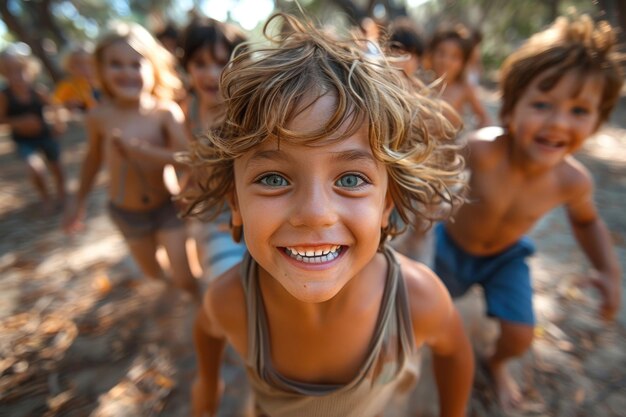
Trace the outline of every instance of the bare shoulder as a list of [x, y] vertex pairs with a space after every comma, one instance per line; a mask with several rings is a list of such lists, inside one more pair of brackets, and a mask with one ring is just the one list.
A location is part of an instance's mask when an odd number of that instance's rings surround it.
[[210, 283], [203, 297], [203, 308], [211, 323], [215, 324], [220, 333], [227, 335], [241, 331], [245, 332], [246, 326], [246, 298], [241, 281], [239, 264], [224, 273]]
[[183, 113], [186, 115], [189, 113], [189, 110], [191, 106], [190, 100], [190, 97], [192, 96], [188, 95], [179, 103], [179, 105]]
[[184, 121], [184, 113], [179, 104], [172, 100], [158, 100], [156, 104], [156, 110], [160, 116], [162, 116], [166, 121], [172, 119], [178, 121]]
[[557, 168], [555, 172], [560, 185], [565, 195], [569, 196], [571, 195], [576, 196], [581, 194], [585, 194], [591, 191], [593, 187], [593, 177], [586, 167], [572, 156], [567, 156]]
[[105, 126], [108, 124], [106, 122], [111, 119], [112, 115], [112, 109], [110, 105], [106, 103], [104, 103], [91, 109], [86, 113], [85, 118], [86, 123], [92, 126]]
[[463, 139], [467, 147], [467, 157], [470, 168], [476, 168], [492, 162], [500, 161], [506, 148], [506, 142], [507, 138], [502, 127], [498, 126], [489, 126], [468, 133]]
[[448, 320], [453, 307], [451, 299], [447, 290], [443, 284], [433, 271], [424, 265], [400, 254], [396, 254], [397, 258], [400, 263], [409, 301], [409, 305], [414, 332], [414, 334], [424, 340], [439, 331], [441, 325], [445, 324]]
[[570, 155], [564, 159], [557, 172], [560, 180], [564, 186], [577, 188], [581, 187], [585, 188], [590, 186], [593, 182], [593, 177], [589, 171], [582, 163], [572, 156]]

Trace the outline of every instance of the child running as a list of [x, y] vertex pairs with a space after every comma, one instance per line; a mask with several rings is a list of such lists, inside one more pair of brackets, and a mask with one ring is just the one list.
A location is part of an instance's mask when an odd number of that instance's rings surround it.
[[395, 56], [393, 63], [398, 67], [404, 71], [407, 76], [412, 77], [417, 76], [417, 73], [421, 66], [422, 58], [424, 54], [425, 46], [424, 42], [414, 22], [409, 17], [403, 17], [395, 19], [389, 26], [386, 43], [387, 49], [391, 56]]
[[469, 33], [465, 27], [459, 24], [449, 28], [445, 27], [438, 30], [433, 36], [429, 45], [429, 52], [431, 68], [437, 78], [441, 78], [441, 97], [449, 103], [457, 111], [462, 115], [468, 106], [475, 116], [477, 127], [484, 127], [491, 123], [487, 112], [477, 96], [474, 85], [470, 84], [466, 79], [466, 70], [474, 45]]
[[[184, 30], [180, 41], [182, 50], [181, 65], [188, 72], [191, 92], [182, 104], [186, 117], [188, 131], [193, 141], [202, 136], [212, 127], [224, 118], [224, 104], [219, 88], [220, 75], [236, 47], [246, 40], [246, 36], [237, 27], [211, 19], [198, 17], [191, 22]], [[207, 223], [193, 222], [193, 233], [195, 237], [204, 276], [212, 278], [217, 277], [241, 261], [245, 252], [245, 244], [232, 241], [229, 229], [229, 210], [225, 211], [213, 221]], [[187, 186], [192, 187], [197, 185], [193, 179]]]
[[158, 244], [164, 247], [170, 262], [174, 284], [197, 297], [198, 289], [190, 270], [185, 250], [186, 233], [183, 222], [177, 217], [177, 212], [163, 181], [164, 165], [174, 163], [174, 151], [186, 149], [183, 113], [178, 105], [171, 100], [180, 83], [173, 73], [173, 57], [142, 27], [135, 24], [120, 23], [100, 40], [95, 52], [96, 66], [105, 98], [102, 104], [87, 115], [88, 149], [81, 171], [81, 177], [76, 202], [69, 211], [65, 230], [74, 231], [80, 227], [87, 195], [91, 189], [102, 162], [106, 161], [109, 174], [109, 211], [111, 218], [124, 237], [135, 260], [145, 275], [152, 278], [161, 278], [163, 273], [155, 256]]
[[473, 357], [457, 313], [443, 285], [429, 269], [390, 250], [386, 238], [399, 232], [390, 215], [394, 205], [403, 221], [420, 213], [419, 208], [439, 196], [452, 203], [457, 199], [446, 191], [457, 180], [462, 163], [452, 146], [455, 130], [441, 113], [438, 102], [407, 90], [398, 70], [368, 57], [352, 42], [341, 42], [290, 16], [282, 15], [285, 22], [281, 34], [270, 38], [274, 47], [241, 53], [225, 70], [220, 81], [226, 104], [225, 120], [198, 141], [191, 160], [202, 177], [203, 194], [191, 205], [191, 213], [207, 211], [217, 216], [227, 202], [231, 209], [233, 238], [245, 240], [249, 252], [241, 263], [210, 283], [194, 331], [199, 371], [193, 390], [193, 415], [216, 415], [221, 389], [219, 370], [224, 347], [228, 341], [243, 359], [255, 397], [257, 416], [378, 416], [396, 391], [409, 388], [417, 376], [415, 356], [424, 344], [433, 349], [442, 416], [464, 416], [473, 376]]
[[57, 112], [52, 126], [49, 126], [44, 116], [44, 109], [51, 104], [47, 92], [43, 88], [34, 84], [34, 80], [37, 70], [37, 64], [31, 56], [20, 53], [15, 47], [9, 47], [0, 53], [0, 74], [6, 81], [6, 87], [0, 91], [0, 123], [7, 123], [10, 128], [12, 138], [15, 143], [18, 156], [24, 161], [31, 179], [43, 203], [45, 212], [51, 212], [55, 205], [51, 200], [46, 183], [46, 165], [37, 152], [42, 152], [45, 156], [48, 167], [53, 176], [57, 191], [58, 205], [63, 205], [65, 198], [65, 185], [64, 174], [60, 160], [61, 151], [60, 146], [55, 137], [64, 128]]
[[525, 234], [545, 213], [564, 204], [576, 238], [595, 270], [593, 281], [602, 296], [601, 315], [608, 319], [612, 319], [620, 307], [621, 273], [608, 230], [599, 216], [593, 200], [593, 183], [590, 173], [571, 156], [607, 119], [619, 96], [623, 78], [616, 56], [612, 51], [616, 36], [607, 22], [595, 24], [587, 15], [571, 20], [560, 18], [548, 29], [535, 35], [505, 61], [501, 69], [502, 105], [500, 114], [504, 129], [502, 136], [486, 138], [486, 131], [478, 131], [469, 141], [467, 162], [471, 173], [469, 202], [461, 207], [454, 220], [438, 227], [435, 269], [454, 297], [460, 296], [474, 284], [480, 284], [484, 290], [488, 314], [499, 320], [500, 334], [494, 353], [485, 362], [492, 376], [500, 403], [506, 410], [519, 405], [521, 400], [520, 389], [507, 370], [507, 362], [529, 350], [533, 338], [535, 321], [529, 270], [525, 260], [535, 249]]
[[70, 110], [84, 112], [96, 106], [100, 93], [97, 85], [92, 56], [90, 52], [83, 47], [76, 47], [70, 51], [65, 59], [65, 69], [68, 76], [57, 84], [54, 94], [54, 101]]

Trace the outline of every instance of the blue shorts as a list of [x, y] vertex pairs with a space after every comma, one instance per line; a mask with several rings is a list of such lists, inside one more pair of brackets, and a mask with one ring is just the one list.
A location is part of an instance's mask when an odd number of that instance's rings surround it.
[[60, 155], [60, 147], [58, 142], [51, 138], [39, 138], [35, 139], [31, 139], [23, 141], [16, 141], [17, 151], [19, 157], [24, 160], [27, 160], [30, 156], [38, 151], [42, 151], [48, 161], [53, 162], [58, 162]]
[[528, 237], [524, 237], [516, 243], [498, 254], [486, 256], [477, 256], [469, 254], [455, 244], [447, 233], [443, 224], [437, 224], [435, 233], [436, 237], [435, 272], [441, 279], [448, 289], [452, 297], [459, 297], [475, 284], [483, 286], [486, 302], [488, 315], [500, 319], [516, 323], [531, 325], [535, 325], [535, 319], [532, 300], [532, 290], [529, 267], [526, 262], [526, 258], [534, 253], [535, 249], [534, 245]]

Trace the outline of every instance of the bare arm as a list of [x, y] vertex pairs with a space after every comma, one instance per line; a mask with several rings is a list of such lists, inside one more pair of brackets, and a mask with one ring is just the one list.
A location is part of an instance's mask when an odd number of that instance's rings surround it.
[[465, 333], [457, 311], [450, 301], [448, 316], [442, 324], [439, 333], [428, 342], [433, 352], [433, 363], [440, 401], [440, 416], [445, 417], [461, 417], [465, 416], [468, 401], [471, 391], [474, 373], [474, 358], [471, 345]]
[[52, 130], [55, 135], [59, 135], [65, 132], [67, 128], [67, 125], [65, 121], [66, 117], [65, 116], [63, 107], [58, 104], [51, 99], [47, 90], [42, 88], [36, 89], [36, 93], [41, 101], [44, 105], [44, 114], [48, 114], [51, 118], [47, 120], [52, 126]]
[[90, 113], [85, 120], [85, 124], [87, 132], [88, 147], [86, 155], [81, 168], [80, 179], [80, 183], [76, 198], [74, 202], [68, 206], [64, 221], [64, 229], [67, 233], [76, 231], [82, 227], [80, 222], [84, 212], [84, 204], [102, 164], [103, 146], [102, 136], [97, 118]]
[[581, 248], [597, 272], [597, 276], [592, 278], [591, 282], [600, 291], [603, 301], [601, 308], [601, 316], [610, 320], [614, 318], [619, 309], [621, 301], [621, 268], [612, 244], [610, 234], [604, 222], [599, 216], [593, 200], [593, 184], [590, 178], [586, 178], [585, 182], [581, 187], [581, 191], [567, 206], [569, 220], [575, 237]]
[[452, 302], [448, 293], [433, 272], [424, 267], [420, 267], [419, 273], [423, 276], [418, 290], [410, 290], [409, 296], [412, 301], [411, 309], [416, 342], [423, 341], [430, 347], [433, 353], [433, 364], [439, 396], [440, 410], [440, 417], [464, 417], [472, 386], [474, 371], [474, 358], [471, 345], [466, 335], [458, 313]]
[[157, 146], [147, 143], [136, 138], [115, 138], [117, 144], [121, 151], [126, 154], [128, 158], [141, 158], [143, 162], [148, 162], [155, 166], [173, 165], [177, 167], [183, 167], [180, 163], [175, 160], [175, 153], [179, 151], [183, 151], [187, 149], [187, 135], [184, 125], [184, 115], [178, 105], [172, 102], [167, 109], [162, 109], [162, 126], [166, 141], [166, 147]]
[[226, 341], [209, 318], [208, 309], [210, 312], [210, 303], [208, 295], [205, 299], [205, 305], [198, 311], [194, 325], [193, 334], [194, 343], [198, 365], [198, 374], [192, 390], [192, 397], [193, 417], [199, 417], [207, 414], [210, 416], [216, 416], [218, 405], [223, 389], [223, 384], [220, 378], [220, 368], [226, 343]]
[[478, 120], [478, 127], [484, 127], [490, 125], [491, 121], [489, 116], [485, 108], [478, 98], [473, 87], [468, 84], [466, 87], [466, 97], [469, 104], [472, 110], [476, 116]]

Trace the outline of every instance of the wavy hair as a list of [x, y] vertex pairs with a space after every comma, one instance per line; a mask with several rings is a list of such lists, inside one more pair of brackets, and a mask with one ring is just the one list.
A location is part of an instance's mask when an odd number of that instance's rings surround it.
[[155, 77], [155, 84], [151, 93], [159, 99], [170, 100], [178, 97], [183, 85], [175, 72], [175, 58], [143, 27], [138, 24], [129, 22], [116, 22], [99, 40], [95, 49], [94, 54], [98, 76], [100, 78], [103, 91], [108, 97], [113, 95], [102, 78], [101, 74], [105, 50], [112, 45], [121, 42], [125, 42], [150, 62], [153, 68]]
[[208, 48], [213, 58], [216, 59], [216, 48], [220, 44], [226, 49], [227, 61], [219, 63], [225, 65], [237, 46], [247, 40], [246, 34], [236, 26], [218, 21], [214, 19], [203, 17], [197, 17], [191, 21], [182, 33], [179, 44], [181, 51], [180, 62], [184, 69], [188, 69], [188, 64], [195, 53], [202, 48]]
[[[369, 141], [374, 157], [385, 165], [389, 178], [389, 191], [399, 215], [391, 218], [389, 228], [383, 231], [382, 240], [402, 232], [397, 216], [406, 224], [445, 216], [450, 210], [431, 210], [432, 207], [452, 207], [462, 200], [455, 190], [464, 164], [454, 140], [457, 131], [442, 113], [440, 100], [427, 96], [427, 90], [416, 86], [410, 88], [401, 71], [392, 67], [382, 57], [380, 62], [366, 56], [353, 40], [339, 41], [317, 29], [311, 23], [301, 21], [292, 16], [280, 13], [268, 19], [263, 32], [271, 45], [257, 50], [249, 49], [236, 56], [221, 75], [221, 88], [225, 98], [226, 112], [223, 122], [199, 139], [185, 159], [202, 179], [198, 190], [188, 192], [183, 198], [190, 204], [186, 214], [201, 215], [209, 219], [216, 217], [223, 209], [234, 186], [233, 164], [236, 159], [270, 138], [311, 146], [321, 145], [348, 137], [366, 124]], [[300, 112], [324, 94], [336, 97], [335, 109], [324, 125], [311, 132], [291, 131], [287, 125]], [[273, 37], [269, 33], [269, 25], [277, 19], [284, 19], [281, 32]]]
[[604, 82], [600, 107], [599, 123], [605, 122], [619, 98], [624, 76], [620, 67], [624, 57], [614, 50], [617, 40], [616, 33], [607, 21], [595, 23], [588, 15], [584, 15], [569, 17], [560, 17], [547, 29], [534, 35], [506, 59], [501, 68], [502, 107], [500, 113], [501, 119], [509, 115], [528, 86], [537, 77], [543, 77], [538, 86], [541, 91], [549, 91], [558, 83], [563, 75], [571, 71], [578, 72], [579, 89], [585, 78], [597, 75], [601, 76]]

